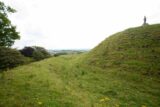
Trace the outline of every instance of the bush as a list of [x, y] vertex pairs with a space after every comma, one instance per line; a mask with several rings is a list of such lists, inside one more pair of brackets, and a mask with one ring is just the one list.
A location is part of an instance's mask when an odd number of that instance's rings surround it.
[[24, 64], [29, 62], [29, 60], [22, 55], [21, 54], [20, 52], [15, 49], [13, 49], [5, 47], [0, 47], [0, 69], [6, 69], [16, 67], [16, 66]]
[[34, 53], [34, 48], [32, 47], [24, 47], [21, 51], [20, 49], [21, 54], [27, 57], [32, 57], [33, 51]]
[[36, 46], [31, 46], [33, 47], [25, 47], [24, 49], [20, 50], [21, 54], [25, 55], [24, 56], [32, 58], [37, 61], [40, 60], [50, 57], [49, 51], [48, 53], [47, 50], [45, 48]]
[[33, 58], [37, 61], [43, 59], [47, 58], [43, 55], [43, 53], [39, 51], [34, 51], [33, 54]]

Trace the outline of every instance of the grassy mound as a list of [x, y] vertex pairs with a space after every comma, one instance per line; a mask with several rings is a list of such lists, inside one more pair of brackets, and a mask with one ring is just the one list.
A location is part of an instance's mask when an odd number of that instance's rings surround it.
[[102, 42], [87, 55], [87, 60], [90, 65], [94, 65], [99, 66], [102, 68], [119, 68], [125, 70], [133, 71], [137, 71], [147, 75], [160, 74], [160, 24], [155, 24], [157, 25], [150, 25], [133, 28], [128, 29], [124, 31], [117, 33], [111, 36]]

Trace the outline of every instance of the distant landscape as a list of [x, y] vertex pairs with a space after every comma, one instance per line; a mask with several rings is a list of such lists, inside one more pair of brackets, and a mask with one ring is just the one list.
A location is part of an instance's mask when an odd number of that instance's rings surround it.
[[48, 50], [48, 52], [52, 55], [56, 56], [63, 55], [76, 54], [80, 54], [86, 52], [90, 51], [88, 50], [90, 49], [67, 49], [69, 50], [65, 49], [59, 49], [57, 50]]

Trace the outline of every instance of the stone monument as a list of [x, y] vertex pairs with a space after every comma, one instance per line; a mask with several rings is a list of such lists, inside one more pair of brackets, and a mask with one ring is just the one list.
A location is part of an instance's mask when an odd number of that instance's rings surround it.
[[146, 16], [144, 16], [143, 22], [143, 26], [146, 25], [148, 25]]

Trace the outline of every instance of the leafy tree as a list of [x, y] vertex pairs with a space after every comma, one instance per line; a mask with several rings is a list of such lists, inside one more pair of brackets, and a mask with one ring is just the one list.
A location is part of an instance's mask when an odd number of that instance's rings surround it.
[[44, 59], [45, 59], [45, 55], [41, 52], [36, 50], [36, 51], [33, 52], [33, 56], [34, 60], [38, 61]]
[[50, 57], [50, 55], [45, 48], [37, 46], [32, 47], [36, 50], [33, 52], [33, 58], [38, 61], [39, 60], [40, 60]]
[[21, 51], [20, 49], [21, 54], [22, 54], [27, 57], [30, 57], [37, 61], [38, 60], [40, 60], [50, 57], [50, 53], [48, 52], [47, 51], [45, 48], [37, 46], [33, 46], [31, 47], [24, 47]]
[[1, 47], [0, 45], [0, 69], [3, 69], [12, 68], [22, 64], [29, 63], [29, 59], [23, 56], [20, 52], [15, 49], [13, 49], [6, 47]]
[[21, 54], [27, 57], [32, 57], [34, 50], [34, 48], [32, 47], [24, 47], [21, 51], [20, 49]]
[[45, 57], [49, 57], [50, 55], [50, 54], [45, 48], [38, 46], [33, 46], [33, 48], [37, 51], [41, 52], [44, 56]]
[[10, 13], [14, 13], [17, 11], [9, 6], [7, 6], [2, 2], [0, 0], [0, 46], [2, 46], [9, 47], [13, 45], [16, 39], [20, 39], [19, 33], [16, 31], [16, 26], [14, 26], [12, 25], [10, 19], [9, 21], [8, 14]]

